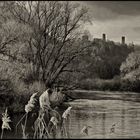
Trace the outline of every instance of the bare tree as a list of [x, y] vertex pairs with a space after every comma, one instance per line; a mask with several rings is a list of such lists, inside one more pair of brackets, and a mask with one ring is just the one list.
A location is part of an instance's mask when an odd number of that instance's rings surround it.
[[1, 2], [0, 5], [0, 54], [6, 55], [8, 50], [8, 45], [15, 43], [17, 39], [17, 37], [13, 35], [13, 30], [10, 29], [10, 24], [8, 22], [8, 17], [6, 12], [4, 8], [4, 2]]
[[84, 52], [83, 51], [90, 46], [84, 46], [80, 45], [79, 37], [81, 34], [83, 22], [84, 23], [89, 21], [87, 9], [79, 5], [68, 2], [48, 1], [44, 2], [40, 1], [28, 1], [24, 2], [20, 1], [13, 4], [8, 7], [10, 11], [18, 22], [23, 24], [29, 26], [32, 31], [29, 36], [27, 41], [28, 51], [28, 59], [30, 63], [32, 63], [34, 75], [37, 79], [42, 79], [47, 86], [51, 86], [62, 73], [65, 72], [72, 71], [68, 67], [71, 62]]
[[[11, 1], [9, 2], [8, 2], [2, 1], [4, 2], [0, 2], [0, 54], [2, 54], [2, 56], [7, 57], [7, 56], [13, 59], [16, 58], [15, 55], [17, 51], [15, 47], [18, 43], [21, 43], [21, 38], [23, 42], [22, 43], [24, 42], [23, 37], [23, 36], [27, 36], [27, 31], [29, 34], [29, 31], [25, 25], [24, 24], [20, 24], [15, 21], [14, 18], [10, 12], [9, 9], [10, 6], [8, 5], [12, 5], [15, 3]], [[1, 60], [4, 60], [2, 57]]]

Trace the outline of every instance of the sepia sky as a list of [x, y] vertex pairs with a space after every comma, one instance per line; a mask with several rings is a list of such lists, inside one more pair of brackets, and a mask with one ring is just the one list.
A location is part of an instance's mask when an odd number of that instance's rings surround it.
[[102, 37], [102, 33], [106, 33], [109, 40], [113, 40], [117, 42], [120, 42], [121, 38], [121, 36], [126, 36], [126, 43], [131, 43], [133, 40], [134, 44], [140, 44], [140, 1], [82, 1], [79, 3], [86, 5], [89, 9], [92, 19], [93, 24], [91, 25], [89, 24], [86, 26], [90, 31], [93, 36], [98, 38]]

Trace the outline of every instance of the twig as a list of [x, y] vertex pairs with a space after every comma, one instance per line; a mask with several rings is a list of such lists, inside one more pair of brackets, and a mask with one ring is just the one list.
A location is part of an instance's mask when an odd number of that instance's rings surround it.
[[27, 113], [25, 113], [19, 121], [16, 126], [16, 135], [17, 133], [17, 128], [20, 123], [24, 118]]
[[3, 139], [3, 128], [1, 134], [1, 139]]

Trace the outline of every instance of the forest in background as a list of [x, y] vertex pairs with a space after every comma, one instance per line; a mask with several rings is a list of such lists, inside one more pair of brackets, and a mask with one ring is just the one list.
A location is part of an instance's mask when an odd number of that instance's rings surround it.
[[87, 31], [83, 30], [84, 23], [90, 22], [90, 18], [87, 8], [75, 3], [67, 2], [61, 2], [49, 1], [45, 2], [33, 1], [20, 2], [10, 1], [0, 2], [0, 76], [1, 106], [8, 106], [13, 102], [13, 98], [15, 98], [14, 106], [19, 103], [25, 102], [23, 98], [37, 91], [42, 92], [47, 88], [62, 87], [67, 90], [70, 89], [104, 90], [116, 91], [131, 91], [140, 92], [140, 55], [138, 50], [135, 50], [135, 44], [125, 44], [119, 43], [109, 40], [97, 39], [89, 40], [88, 37]]

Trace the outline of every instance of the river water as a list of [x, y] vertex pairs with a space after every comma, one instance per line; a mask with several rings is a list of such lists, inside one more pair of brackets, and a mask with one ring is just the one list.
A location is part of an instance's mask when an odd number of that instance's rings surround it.
[[[82, 99], [84, 100], [77, 100], [73, 102], [69, 103], [74, 107], [71, 113], [71, 118], [69, 124], [69, 129], [71, 137], [72, 138], [123, 138], [140, 138], [140, 103], [136, 102], [129, 101], [115, 100], [86, 100]], [[88, 134], [82, 133], [83, 134], [80, 133], [81, 129], [86, 125], [93, 127], [88, 129]], [[115, 126], [114, 127], [111, 125], [115, 124]], [[74, 105], [75, 106], [77, 107], [75, 109]], [[112, 129], [113, 127], [113, 131], [111, 131]]]
[[[71, 138], [104, 138], [102, 139], [111, 138], [140, 138], [140, 102], [119, 100], [117, 99], [113, 100], [112, 98], [111, 100], [105, 99], [96, 100], [82, 99], [78, 99], [67, 103], [65, 103], [65, 105], [72, 106], [72, 108], [70, 116], [68, 121], [66, 125], [69, 132], [70, 139]], [[17, 136], [7, 132], [5, 138], [20, 138], [21, 135]], [[82, 128], [86, 125], [91, 127], [92, 128], [88, 128], [88, 133], [81, 133]], [[17, 121], [19, 120], [22, 115], [20, 115], [20, 117], [15, 117], [13, 121], [15, 120]]]

